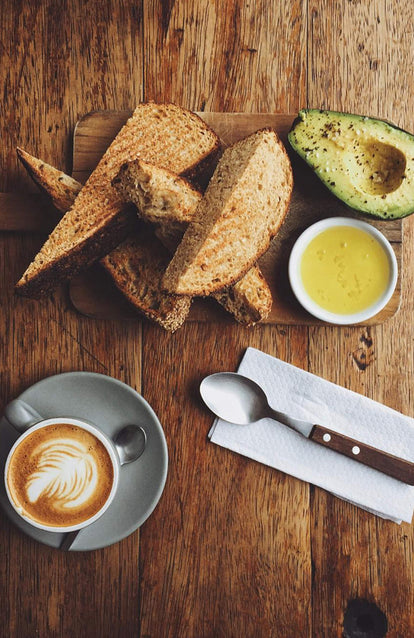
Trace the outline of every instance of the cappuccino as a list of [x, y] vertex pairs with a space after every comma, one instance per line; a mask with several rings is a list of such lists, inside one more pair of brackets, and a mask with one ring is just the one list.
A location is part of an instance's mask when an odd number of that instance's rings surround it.
[[110, 496], [114, 481], [114, 467], [108, 451], [105, 446], [92, 432], [72, 424], [62, 422], [35, 429], [22, 439], [13, 452], [9, 462], [6, 479], [9, 492], [17, 510], [20, 514], [41, 525], [52, 527], [66, 527], [82, 524], [100, 511]]

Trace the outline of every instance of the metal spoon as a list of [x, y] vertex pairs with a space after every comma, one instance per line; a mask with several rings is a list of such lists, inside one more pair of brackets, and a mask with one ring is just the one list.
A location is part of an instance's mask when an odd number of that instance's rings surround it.
[[143, 454], [146, 444], [146, 434], [144, 430], [141, 426], [131, 424], [124, 427], [120, 430], [113, 441], [119, 456], [121, 466], [137, 460]]
[[202, 398], [211, 411], [224, 420], [234, 424], [247, 425], [267, 417], [275, 420], [285, 425], [311, 440], [410, 485], [414, 485], [414, 463], [397, 457], [314, 423], [296, 419], [284, 413], [270, 407], [265, 393], [261, 387], [254, 381], [237, 373], [226, 372], [213, 374], [207, 377], [201, 382], [200, 391]]
[[[118, 432], [113, 441], [119, 457], [121, 467], [136, 460], [141, 456], [145, 449], [147, 436], [144, 430], [141, 426], [131, 424], [124, 427]], [[77, 531], [67, 533], [64, 538], [60, 546], [61, 550], [65, 551], [69, 550], [76, 538], [82, 530], [75, 530]]]

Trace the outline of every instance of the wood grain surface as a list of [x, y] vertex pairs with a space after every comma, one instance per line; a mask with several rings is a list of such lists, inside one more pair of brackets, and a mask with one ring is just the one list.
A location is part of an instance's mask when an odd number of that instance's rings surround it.
[[[116, 545], [91, 553], [60, 552], [39, 544], [17, 531], [4, 517], [0, 524], [0, 635], [15, 638], [49, 637], [236, 638], [341, 638], [344, 634], [344, 616], [353, 599], [365, 599], [385, 614], [390, 638], [408, 638], [414, 634], [413, 526], [382, 520], [317, 488], [209, 443], [206, 436], [213, 418], [199, 400], [198, 384], [207, 373], [235, 369], [246, 347], [253, 346], [414, 417], [413, 261], [414, 221], [404, 220], [403, 262], [404, 274], [400, 312], [380, 326], [340, 327], [264, 325], [251, 330], [227, 323], [211, 329], [210, 324], [191, 322], [172, 336], [147, 323], [89, 319], [74, 312], [64, 289], [40, 303], [17, 298], [12, 288], [42, 242], [42, 233], [0, 232], [1, 329], [0, 338], [0, 408], [32, 383], [48, 375], [69, 370], [88, 370], [109, 374], [139, 390], [155, 409], [166, 432], [170, 464], [166, 487], [157, 508], [141, 529]], [[84, 114], [96, 110], [131, 110], [141, 99], [170, 100], [197, 112], [292, 113], [305, 106], [347, 110], [384, 118], [411, 130], [414, 83], [411, 75], [413, 6], [411, 2], [346, 0], [227, 1], [225, 10], [218, 0], [173, 1], [82, 0], [3, 0], [0, 6], [1, 158], [0, 192], [33, 195], [33, 186], [16, 161], [15, 147], [21, 147], [70, 173], [74, 125]], [[372, 622], [371, 636], [380, 636], [370, 615], [360, 616], [359, 636]]]

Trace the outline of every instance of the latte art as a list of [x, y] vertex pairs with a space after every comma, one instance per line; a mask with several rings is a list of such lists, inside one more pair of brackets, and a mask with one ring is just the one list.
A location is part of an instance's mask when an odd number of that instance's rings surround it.
[[9, 465], [7, 479], [10, 494], [19, 511], [37, 523], [53, 527], [77, 525], [94, 516], [103, 506], [111, 493], [114, 477], [112, 461], [104, 444], [92, 433], [80, 427], [66, 423], [61, 423], [46, 426], [35, 431], [24, 438], [13, 453]]
[[42, 496], [53, 499], [56, 508], [74, 508], [87, 503], [96, 489], [98, 480], [98, 467], [95, 459], [85, 443], [61, 438], [63, 439], [45, 442], [33, 451], [38, 457], [38, 470], [28, 477], [26, 492], [28, 499], [31, 503], [35, 502]]

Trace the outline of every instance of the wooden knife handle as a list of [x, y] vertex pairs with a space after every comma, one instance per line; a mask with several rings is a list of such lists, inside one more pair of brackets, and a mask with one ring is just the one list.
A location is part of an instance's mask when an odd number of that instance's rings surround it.
[[314, 425], [310, 435], [309, 439], [337, 452], [338, 452], [363, 464], [410, 485], [414, 485], [414, 463], [397, 457], [341, 434], [319, 425]]

